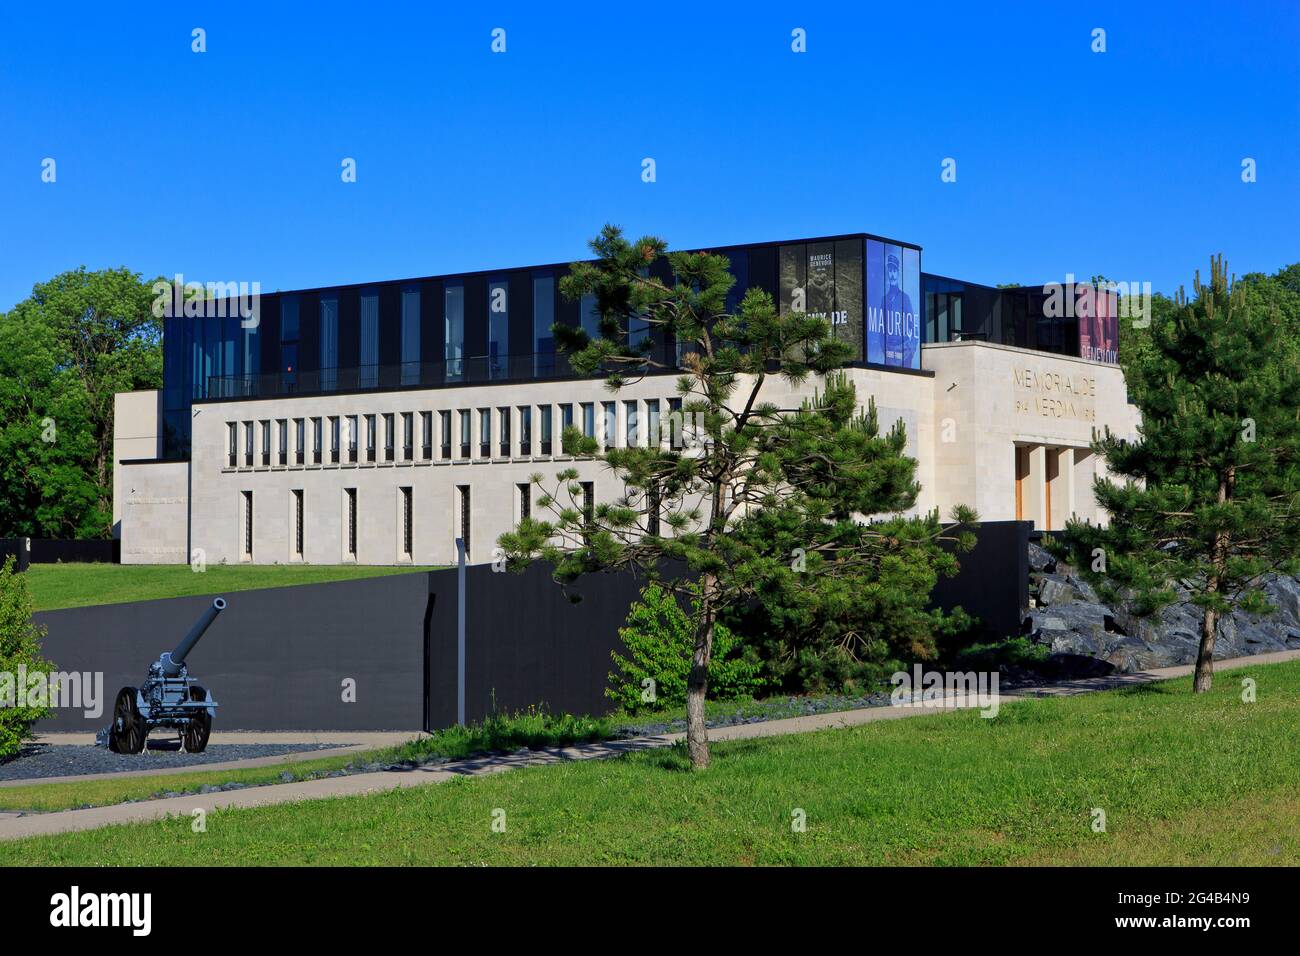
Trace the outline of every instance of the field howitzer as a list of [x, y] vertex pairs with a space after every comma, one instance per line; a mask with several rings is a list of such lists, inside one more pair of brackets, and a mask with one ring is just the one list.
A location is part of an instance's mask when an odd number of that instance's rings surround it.
[[163, 653], [151, 666], [141, 687], [122, 687], [117, 696], [108, 735], [109, 748], [116, 753], [140, 754], [144, 749], [149, 731], [159, 727], [169, 727], [180, 731], [183, 750], [194, 753], [203, 752], [208, 742], [216, 704], [208, 691], [188, 674], [186, 658], [227, 604], [219, 597], [208, 607], [173, 651]]

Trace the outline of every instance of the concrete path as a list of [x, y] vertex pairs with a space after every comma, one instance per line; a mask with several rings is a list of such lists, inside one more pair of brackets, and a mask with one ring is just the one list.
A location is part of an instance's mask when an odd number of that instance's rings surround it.
[[[0, 813], [0, 840], [91, 829], [109, 825], [154, 820], [175, 815], [187, 816], [199, 808], [209, 813], [218, 808], [246, 807], [369, 793], [438, 783], [460, 776], [485, 774], [574, 760], [605, 759], [632, 752], [669, 746], [685, 736], [681, 733], [478, 758], [398, 772], [388, 771], [332, 778], [86, 809], [14, 816]], [[852, 726], [950, 710], [961, 706], [952, 699], [900, 706], [871, 708], [710, 729], [710, 741], [746, 739]], [[1026, 697], [1065, 696], [1188, 676], [1194, 669], [1189, 665], [1109, 678], [1097, 678], [1048, 687], [1025, 688], [994, 698], [998, 705]], [[1300, 659], [1299, 650], [1215, 662], [1216, 672]]]
[[[166, 776], [199, 772], [246, 769], [325, 758], [392, 747], [426, 736], [423, 732], [263, 732], [229, 731], [213, 733], [209, 741], [214, 744], [339, 744], [320, 749], [236, 760], [160, 768], [149, 768], [147, 753], [139, 755], [141, 769], [103, 773], [69, 775], [0, 781], [0, 789], [37, 785], [120, 778]], [[36, 735], [34, 742], [57, 746], [84, 746], [95, 744], [94, 733], [48, 733]]]

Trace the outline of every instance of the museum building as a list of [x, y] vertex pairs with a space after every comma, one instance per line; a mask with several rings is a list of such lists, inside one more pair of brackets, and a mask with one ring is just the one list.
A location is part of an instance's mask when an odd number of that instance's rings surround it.
[[[530, 477], [540, 471], [549, 487], [557, 469], [575, 467], [587, 502], [621, 497], [621, 482], [598, 460], [566, 458], [560, 449], [561, 430], [573, 424], [606, 446], [682, 442], [676, 379], [686, 350], [657, 328], [630, 328], [632, 344], [646, 340], [659, 368], [613, 394], [599, 377], [575, 376], [552, 338], [556, 322], [599, 332], [594, 298], [569, 301], [558, 290], [567, 263], [259, 295], [250, 305], [207, 302], [195, 316], [178, 307], [163, 320], [164, 387], [115, 396], [114, 519], [123, 563], [449, 564], [456, 559], [455, 539], [465, 539], [472, 563], [491, 561], [497, 537], [534, 509], [538, 493]], [[883, 428], [901, 418], [922, 488], [917, 511], [970, 504], [984, 520], [1028, 519], [1039, 529], [1060, 529], [1071, 516], [1104, 522], [1092, 493], [1093, 478], [1105, 468], [1088, 446], [1099, 429], [1134, 438], [1138, 420], [1117, 361], [1115, 299], [1092, 291], [1088, 310], [1049, 308], [1045, 287], [994, 288], [922, 272], [920, 246], [863, 233], [710, 249], [727, 257], [736, 280], [728, 306], [734, 309], [747, 287], [765, 288], [782, 309], [824, 316], [857, 357], [847, 368], [863, 404], [874, 398]], [[763, 398], [794, 408], [817, 386], [768, 379]], [[651, 271], [670, 282], [667, 261]]]

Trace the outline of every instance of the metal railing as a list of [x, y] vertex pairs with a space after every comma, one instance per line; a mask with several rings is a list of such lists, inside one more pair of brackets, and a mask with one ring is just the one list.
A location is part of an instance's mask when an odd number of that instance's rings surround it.
[[575, 375], [565, 354], [538, 354], [511, 356], [482, 356], [428, 363], [406, 363], [305, 371], [301, 370], [241, 375], [211, 376], [207, 379], [206, 399], [267, 397], [284, 395], [325, 394], [336, 391], [350, 392], [363, 390], [435, 387], [447, 385], [531, 381], [571, 377]]

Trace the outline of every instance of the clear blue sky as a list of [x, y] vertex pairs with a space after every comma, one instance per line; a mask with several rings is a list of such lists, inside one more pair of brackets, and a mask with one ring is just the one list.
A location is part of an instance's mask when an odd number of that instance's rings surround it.
[[[27, 296], [33, 283], [70, 268], [125, 265], [148, 276], [181, 272], [191, 281], [260, 281], [266, 291], [582, 258], [586, 241], [606, 219], [684, 248], [865, 230], [921, 244], [925, 270], [989, 283], [1103, 274], [1170, 292], [1221, 250], [1235, 272], [1271, 271], [1300, 258], [1300, 2], [1202, 3], [745, 4], [743, 16], [713, 11], [722, 4], [609, 3], [583, 10], [573, 4], [313, 3], [294, 13], [263, 3], [133, 3], [114, 13], [106, 3], [5, 4], [0, 23], [0, 310]], [[1258, 161], [1258, 183], [1241, 183], [1242, 157]], [[342, 158], [357, 159], [358, 183], [340, 182]], [[507, 29], [507, 53], [489, 52], [493, 27]], [[206, 29], [208, 53], [190, 52], [193, 27]], [[939, 181], [944, 157], [957, 159], [957, 183]], [[807, 30], [808, 53], [789, 50], [794, 27]], [[1106, 29], [1107, 53], [1089, 51], [1094, 27]], [[642, 158], [656, 159], [658, 182], [641, 182]], [[41, 183], [43, 158], [57, 161], [57, 183]]]

